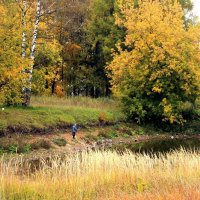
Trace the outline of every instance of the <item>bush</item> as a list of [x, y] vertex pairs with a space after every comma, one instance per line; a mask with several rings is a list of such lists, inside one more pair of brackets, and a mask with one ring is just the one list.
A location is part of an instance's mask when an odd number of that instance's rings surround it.
[[89, 142], [93, 141], [97, 141], [98, 140], [98, 136], [94, 135], [93, 135], [89, 133], [90, 134], [86, 134], [83, 139], [87, 142], [89, 143]]
[[111, 132], [107, 131], [109, 132], [99, 132], [98, 136], [103, 138], [110, 139], [118, 137], [118, 134], [116, 132], [110, 131]]
[[32, 150], [32, 146], [29, 144], [25, 144], [22, 149], [23, 154], [24, 153], [28, 153]]
[[122, 135], [124, 138], [129, 138], [130, 136], [130, 135], [126, 133]]
[[22, 143], [20, 144], [11, 144], [6, 147], [2, 148], [2, 152], [15, 153], [28, 153], [32, 150], [32, 146], [30, 144], [26, 144]]
[[10, 146], [9, 144], [8, 151], [11, 153], [18, 153], [19, 146], [15, 144], [11, 144]]
[[104, 123], [108, 120], [107, 119], [105, 112], [100, 112], [102, 113], [99, 113], [98, 119], [100, 123]]
[[45, 139], [41, 139], [37, 141], [31, 145], [32, 147], [32, 149], [40, 149], [38, 148], [50, 149], [51, 148], [51, 144], [50, 141], [49, 141]]
[[5, 152], [3, 147], [0, 146], [0, 155], [1, 155]]
[[62, 146], [66, 146], [67, 142], [64, 138], [55, 138], [54, 140], [53, 138], [53, 143], [54, 143], [59, 146], [61, 147]]

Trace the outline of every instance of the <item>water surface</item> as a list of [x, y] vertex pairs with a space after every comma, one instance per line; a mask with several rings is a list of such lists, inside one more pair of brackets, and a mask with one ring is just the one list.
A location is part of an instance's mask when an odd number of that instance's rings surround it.
[[200, 150], [200, 139], [196, 138], [191, 138], [193, 139], [168, 139], [156, 140], [146, 141], [129, 144], [117, 144], [112, 146], [111, 148], [116, 151], [121, 152], [125, 151], [126, 149], [130, 150], [135, 153], [166, 153], [175, 150], [179, 150], [182, 148], [186, 150]]

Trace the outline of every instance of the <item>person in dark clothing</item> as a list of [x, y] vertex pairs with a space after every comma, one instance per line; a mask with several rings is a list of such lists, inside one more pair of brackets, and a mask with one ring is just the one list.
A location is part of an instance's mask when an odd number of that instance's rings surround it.
[[72, 127], [72, 133], [73, 139], [75, 139], [77, 130], [77, 124], [74, 124]]

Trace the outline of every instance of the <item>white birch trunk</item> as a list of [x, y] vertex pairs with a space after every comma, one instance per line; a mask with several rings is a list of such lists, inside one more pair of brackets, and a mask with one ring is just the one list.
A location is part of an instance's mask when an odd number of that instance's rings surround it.
[[[26, 55], [26, 30], [25, 32], [26, 24], [26, 0], [22, 0], [22, 30], [23, 28], [22, 37], [22, 59], [25, 59]], [[25, 91], [26, 87], [25, 89], [26, 80], [23, 76], [22, 78], [22, 95], [24, 96]], [[22, 69], [22, 73], [24, 76], [25, 72], [25, 68]]]
[[26, 26], [26, 18], [25, 20], [26, 14], [26, 0], [22, 0], [22, 7], [23, 5], [22, 10], [22, 25], [23, 29], [22, 38], [22, 58], [24, 59], [26, 56], [26, 34], [25, 30]]
[[30, 104], [31, 91], [32, 87], [32, 81], [33, 69], [35, 57], [36, 42], [38, 34], [38, 28], [40, 20], [41, 12], [41, 0], [37, 0], [37, 5], [35, 21], [33, 35], [31, 49], [30, 57], [32, 61], [32, 63], [29, 70], [28, 71], [29, 76], [28, 83], [28, 87], [26, 88], [26, 92], [24, 100], [24, 103], [26, 106]]
[[[35, 58], [34, 55], [35, 55], [36, 43], [38, 32], [38, 26], [40, 21], [41, 11], [41, 0], [38, 0], [37, 3], [36, 17], [35, 22], [33, 36], [31, 50], [31, 54], [30, 58], [31, 56], [31, 58], [33, 62]], [[32, 67], [33, 69], [33, 64]], [[31, 70], [33, 70], [32, 68]]]

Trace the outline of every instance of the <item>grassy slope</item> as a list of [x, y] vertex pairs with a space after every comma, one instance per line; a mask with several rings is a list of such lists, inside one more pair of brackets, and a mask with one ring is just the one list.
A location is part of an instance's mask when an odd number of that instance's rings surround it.
[[5, 110], [0, 109], [0, 132], [5, 133], [6, 131], [13, 132], [25, 132], [42, 131], [46, 131], [50, 130], [57, 128], [65, 128], [72, 124], [76, 122], [80, 125], [91, 125], [95, 123], [99, 123], [99, 118], [103, 118], [107, 122], [115, 122], [121, 120], [123, 116], [118, 107], [118, 105], [115, 101], [107, 99], [101, 99], [79, 98], [67, 98], [45, 97], [41, 98], [37, 97], [33, 97], [31, 104], [31, 107], [27, 108], [19, 107], [6, 107]]

